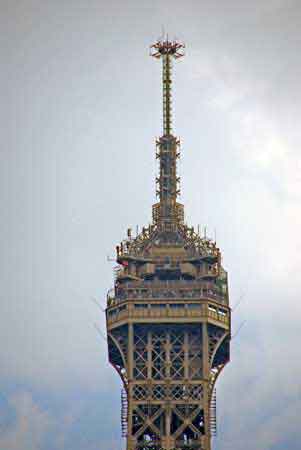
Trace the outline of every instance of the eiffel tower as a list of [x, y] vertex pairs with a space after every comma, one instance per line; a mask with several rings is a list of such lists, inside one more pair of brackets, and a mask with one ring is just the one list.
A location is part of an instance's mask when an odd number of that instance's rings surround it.
[[156, 181], [158, 202], [152, 206], [152, 223], [134, 236], [129, 228], [126, 238], [116, 248], [115, 285], [108, 293], [106, 315], [109, 360], [120, 376], [123, 384], [121, 413], [122, 433], [126, 440], [126, 450], [211, 450], [211, 436], [216, 433], [216, 403], [215, 384], [218, 376], [229, 360], [231, 331], [231, 312], [229, 306], [227, 274], [221, 263], [221, 252], [214, 241], [196, 231], [184, 222], [184, 206], [178, 202], [180, 180], [177, 174], [177, 162], [180, 156], [180, 140], [172, 133], [172, 63], [184, 56], [184, 44], [165, 38], [156, 42], [151, 48], [151, 56], [162, 61], [163, 111], [163, 133], [156, 143], [156, 157], [159, 162], [159, 173]]

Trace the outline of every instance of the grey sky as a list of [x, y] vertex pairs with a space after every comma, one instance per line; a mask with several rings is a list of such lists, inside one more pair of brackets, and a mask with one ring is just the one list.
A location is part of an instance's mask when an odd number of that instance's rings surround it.
[[164, 1], [71, 1], [3, 0], [1, 4], [1, 172], [1, 238], [0, 417], [4, 418], [0, 439], [0, 450], [123, 450], [119, 438], [119, 378], [107, 364], [106, 344], [92, 326], [95, 321], [104, 331], [104, 317], [91, 300], [95, 296], [104, 307], [106, 291], [112, 286], [112, 262], [107, 261], [129, 226], [144, 225], [150, 222], [156, 169], [154, 140], [161, 132], [161, 66], [148, 56], [148, 47], [161, 33], [162, 28], [186, 43], [187, 56], [176, 64], [174, 90], [175, 130], [182, 140], [182, 198], [188, 223], [206, 225], [212, 235], [215, 229], [229, 275], [232, 305], [243, 299], [233, 316], [234, 333], [245, 319], [244, 327], [233, 341], [232, 360], [218, 383], [219, 436], [215, 441], [215, 450], [298, 450], [300, 440], [300, 316], [301, 216], [300, 211], [301, 177], [300, 143], [301, 7], [299, 1]]

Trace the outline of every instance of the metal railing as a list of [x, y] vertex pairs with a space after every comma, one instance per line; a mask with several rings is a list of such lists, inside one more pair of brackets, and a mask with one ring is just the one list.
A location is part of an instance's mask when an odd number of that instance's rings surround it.
[[229, 325], [230, 321], [230, 316], [229, 311], [206, 303], [193, 304], [194, 308], [191, 308], [192, 304], [167, 304], [163, 305], [149, 304], [142, 305], [144, 304], [127, 303], [129, 304], [124, 304], [120, 307], [117, 307], [107, 310], [107, 319], [109, 324], [121, 321], [127, 319], [151, 319], [162, 318], [166, 319], [171, 318], [210, 318], [219, 322]]
[[164, 300], [199, 299], [210, 299], [223, 304], [227, 304], [227, 294], [222, 292], [221, 290], [211, 283], [201, 282], [197, 281], [185, 282], [182, 281], [178, 282], [167, 282], [147, 284], [147, 282], [142, 283], [136, 282], [129, 282], [108, 292], [107, 301], [108, 299], [108, 307], [126, 300], [159, 300], [166, 299]]

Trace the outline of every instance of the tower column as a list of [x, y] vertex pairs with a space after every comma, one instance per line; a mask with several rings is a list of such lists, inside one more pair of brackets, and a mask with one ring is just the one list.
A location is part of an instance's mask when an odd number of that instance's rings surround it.
[[208, 326], [207, 322], [203, 322], [202, 327], [203, 351], [203, 371], [204, 387], [203, 392], [204, 412], [205, 440], [205, 445], [206, 450], [211, 450], [210, 427], [210, 405], [209, 378], [210, 374], [209, 373], [210, 368], [209, 365], [209, 343], [208, 330]]
[[127, 369], [128, 377], [128, 393], [127, 391], [128, 397], [128, 431], [127, 446], [127, 450], [135, 450], [135, 444], [134, 439], [130, 436], [132, 436], [133, 404], [132, 399], [133, 395], [132, 390], [133, 368], [133, 361], [134, 341], [133, 324], [129, 322], [128, 329], [128, 344], [127, 353], [128, 365]]

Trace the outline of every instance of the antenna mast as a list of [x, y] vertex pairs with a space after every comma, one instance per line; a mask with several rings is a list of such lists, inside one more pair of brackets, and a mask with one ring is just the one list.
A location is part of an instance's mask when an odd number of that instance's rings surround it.
[[151, 46], [151, 56], [157, 59], [162, 59], [162, 70], [163, 92], [163, 135], [166, 136], [172, 135], [172, 97], [171, 93], [172, 75], [172, 59], [178, 59], [184, 56], [184, 51], [185, 45], [175, 41], [169, 41], [168, 37], [164, 40], [159, 40]]
[[156, 156], [160, 161], [160, 173], [156, 180], [158, 188], [156, 192], [159, 197], [160, 201], [153, 206], [153, 220], [160, 230], [171, 231], [176, 229], [179, 223], [183, 223], [184, 217], [183, 206], [177, 203], [177, 197], [180, 193], [179, 186], [180, 179], [177, 175], [177, 160], [180, 155], [179, 149], [180, 145], [180, 141], [172, 133], [172, 96], [171, 92], [172, 78], [172, 59], [178, 59], [184, 56], [184, 45], [176, 41], [169, 41], [168, 36], [163, 40], [158, 40], [155, 44], [151, 46], [151, 56], [157, 59], [162, 59], [162, 76], [163, 98], [163, 135], [156, 141], [157, 151]]

